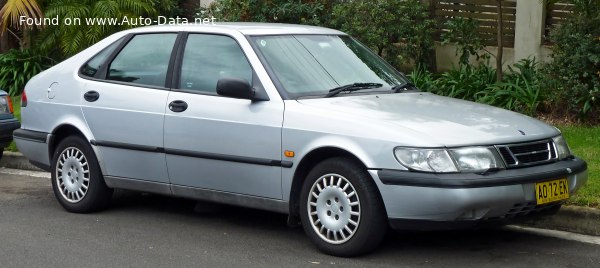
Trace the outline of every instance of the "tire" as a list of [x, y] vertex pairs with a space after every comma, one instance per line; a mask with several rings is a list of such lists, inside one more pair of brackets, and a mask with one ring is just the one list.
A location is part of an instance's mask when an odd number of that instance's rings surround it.
[[107, 187], [105, 183], [99, 167], [97, 159], [90, 145], [83, 139], [78, 136], [69, 136], [60, 142], [53, 155], [51, 169], [51, 173], [52, 185], [55, 196], [64, 209], [70, 212], [79, 213], [87, 213], [97, 211], [106, 208], [110, 202], [113, 190]]
[[349, 257], [368, 253], [380, 245], [388, 229], [386, 213], [378, 190], [371, 177], [357, 162], [349, 158], [338, 157], [325, 160], [314, 167], [308, 175], [302, 186], [300, 201], [300, 215], [303, 227], [306, 233], [317, 248], [326, 254], [343, 257]]

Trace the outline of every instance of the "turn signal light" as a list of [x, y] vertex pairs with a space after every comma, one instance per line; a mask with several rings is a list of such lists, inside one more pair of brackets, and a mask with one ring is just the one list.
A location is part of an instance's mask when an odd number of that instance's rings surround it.
[[294, 157], [295, 155], [294, 151], [290, 151], [286, 150], [285, 152], [284, 150], [284, 155], [287, 157]]
[[10, 96], [6, 96], [9, 109], [10, 113], [14, 113], [14, 109], [11, 97]]

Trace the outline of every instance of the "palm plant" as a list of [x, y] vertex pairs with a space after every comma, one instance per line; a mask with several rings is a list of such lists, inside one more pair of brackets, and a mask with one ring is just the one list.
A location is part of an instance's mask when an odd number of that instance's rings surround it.
[[8, 30], [8, 26], [11, 25], [19, 29], [19, 17], [24, 16], [28, 18], [39, 18], [43, 16], [40, 8], [36, 0], [7, 0], [5, 1], [0, 1], [0, 3], [3, 3], [2, 7], [0, 10], [0, 21], [2, 22], [0, 26], [0, 31], [3, 33]]
[[[22, 16], [29, 18], [37, 19], [43, 16], [42, 12], [36, 0], [0, 0], [0, 36], [3, 36], [7, 33], [9, 33], [18, 40], [22, 49], [28, 43], [22, 39], [28, 39], [29, 35], [29, 30], [35, 25], [19, 25], [19, 18]], [[17, 33], [14, 29], [21, 29], [22, 36]]]
[[99, 25], [101, 24], [89, 25], [86, 22], [86, 18], [116, 18], [120, 20], [125, 17], [132, 18], [137, 18], [141, 16], [155, 16], [158, 12], [155, 1], [149, 0], [50, 0], [46, 10], [46, 17], [58, 17], [61, 22], [66, 18], [77, 18], [81, 19], [81, 25], [65, 25], [64, 23], [54, 26], [50, 26], [40, 34], [39, 44], [42, 50], [49, 51], [58, 47], [64, 56], [69, 56], [73, 55], [113, 33], [123, 30], [135, 27], [135, 25], [126, 24], [118, 25]]

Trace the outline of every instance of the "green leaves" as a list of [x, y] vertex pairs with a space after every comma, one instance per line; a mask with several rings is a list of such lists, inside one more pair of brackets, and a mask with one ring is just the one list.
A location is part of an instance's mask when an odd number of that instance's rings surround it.
[[[97, 1], [89, 0], [50, 0], [46, 10], [46, 16], [51, 17], [58, 16], [61, 23], [55, 26], [50, 26], [40, 33], [39, 40], [39, 46], [44, 51], [52, 51], [58, 47], [61, 53], [67, 57], [75, 54], [115, 32], [131, 28], [136, 26], [125, 23], [115, 25], [99, 24], [89, 25], [85, 20], [89, 18], [116, 18], [120, 22], [123, 17], [137, 17], [141, 16], [148, 17], [153, 17], [158, 14], [157, 5], [153, 0], [101, 0]], [[64, 18], [80, 19], [80, 23], [74, 23], [68, 26], [64, 22]], [[161, 6], [167, 5], [163, 2]], [[172, 2], [175, 0], [169, 0], [168, 2]]]
[[16, 28], [20, 28], [19, 21], [19, 16], [24, 16], [28, 18], [42, 18], [43, 16], [42, 12], [36, 0], [7, 0], [4, 6], [0, 6], [0, 33], [4, 33], [8, 26], [12, 24]]
[[334, 7], [332, 25], [354, 36], [377, 52], [389, 62], [399, 69], [404, 69], [411, 64], [428, 66], [434, 53], [430, 53], [434, 45], [433, 35], [435, 22], [431, 18], [427, 7], [418, 0], [377, 0], [375, 1], [348, 1]]
[[533, 59], [524, 59], [514, 65], [515, 68], [509, 66], [510, 73], [506, 74], [504, 83], [497, 83], [489, 85], [486, 89], [476, 94], [477, 101], [526, 114], [532, 116], [535, 114], [542, 100], [539, 81], [539, 70], [537, 62]]
[[484, 103], [533, 116], [537, 112], [539, 105], [543, 102], [544, 97], [541, 93], [539, 82], [539, 70], [537, 62], [531, 59], [525, 59], [510, 67], [508, 72], [505, 77], [505, 82], [496, 82], [496, 69], [485, 65], [474, 66], [470, 65], [461, 65], [437, 76], [428, 72], [422, 68], [416, 68], [409, 76], [415, 85], [422, 90], [428, 91], [440, 95], [446, 96]]
[[27, 50], [11, 50], [6, 53], [0, 54], [0, 89], [8, 91], [11, 96], [15, 96], [20, 95], [24, 87], [28, 80], [45, 69], [48, 68], [54, 64], [53, 60], [43, 56], [38, 52], [26, 49]]
[[600, 92], [600, 77], [597, 72], [600, 68], [600, 31], [600, 0], [571, 0], [575, 5], [575, 14], [565, 22], [551, 31], [550, 38], [554, 45], [552, 49], [552, 60], [544, 69], [544, 78], [541, 82], [543, 91], [548, 93], [550, 100], [562, 109], [562, 113], [578, 114], [585, 116], [597, 117], [596, 111], [599, 104]]
[[489, 58], [489, 54], [482, 52], [484, 45], [482, 38], [476, 33], [479, 26], [478, 22], [470, 18], [455, 17], [445, 22], [445, 28], [449, 30], [442, 33], [441, 36], [442, 44], [452, 44], [456, 45], [456, 51], [457, 55], [460, 55], [459, 62], [460, 65], [465, 65], [469, 64], [469, 58], [474, 55], [478, 61], [481, 58]]
[[219, 0], [214, 2], [208, 7], [201, 7], [196, 17], [203, 17], [214, 16], [219, 21], [225, 21], [236, 22], [241, 21], [264, 22], [290, 23], [299, 24], [310, 24], [321, 25], [321, 17], [327, 17], [325, 10], [326, 5], [329, 5], [331, 1], [319, 0], [308, 1], [286, 0], [263, 1], [259, 0], [240, 1], [234, 0]]

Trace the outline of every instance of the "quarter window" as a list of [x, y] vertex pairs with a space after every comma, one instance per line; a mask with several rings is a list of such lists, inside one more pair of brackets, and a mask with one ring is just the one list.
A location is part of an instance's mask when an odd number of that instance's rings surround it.
[[173, 33], [163, 33], [159, 34], [149, 34], [137, 35], [130, 40], [126, 46], [122, 49], [109, 66], [108, 75], [107, 79], [117, 81], [161, 87], [165, 87], [166, 78], [171, 55], [177, 34]]
[[252, 77], [253, 71], [241, 48], [235, 40], [226, 36], [198, 34], [189, 34], [184, 52], [181, 70], [179, 89], [216, 94], [216, 86], [219, 79], [224, 78], [233, 78], [244, 79], [252, 84]]
[[80, 71], [82, 75], [89, 77], [95, 77], [98, 71], [102, 68], [102, 64], [106, 62], [108, 58], [120, 44], [123, 38], [121, 38], [104, 49], [87, 62], [86, 64], [81, 67]]

